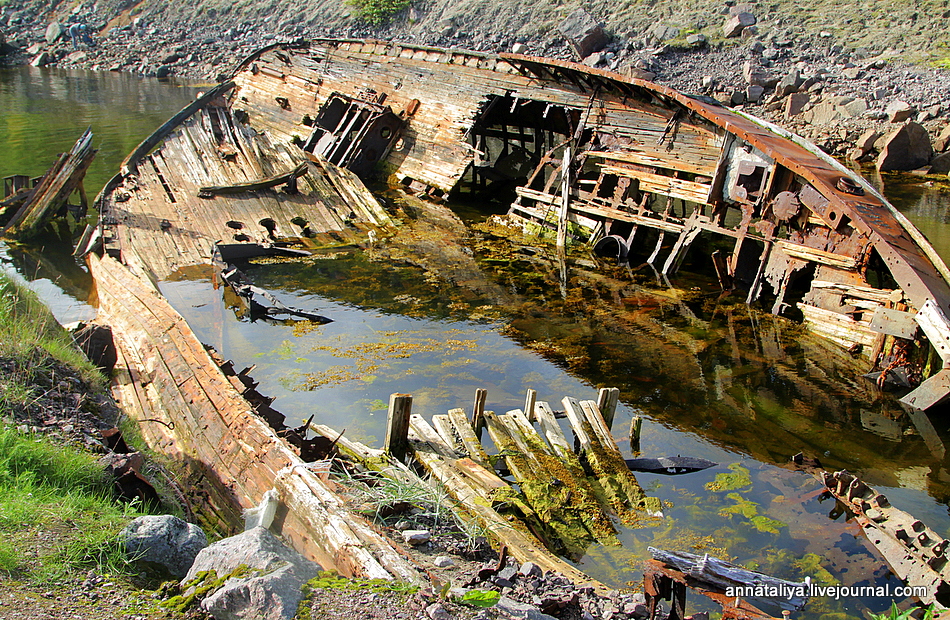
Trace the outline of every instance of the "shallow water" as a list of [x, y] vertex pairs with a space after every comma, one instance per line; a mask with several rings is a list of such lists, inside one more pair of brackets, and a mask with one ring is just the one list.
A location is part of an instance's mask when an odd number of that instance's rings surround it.
[[[720, 296], [710, 281], [682, 277], [668, 286], [646, 268], [633, 271], [596, 263], [579, 253], [562, 266], [540, 245], [512, 245], [490, 234], [470, 237], [459, 221], [442, 230], [427, 222], [412, 222], [370, 252], [340, 248], [302, 262], [257, 265], [247, 270], [255, 282], [287, 304], [333, 318], [329, 324], [251, 322], [241, 318], [204, 269], [194, 269], [162, 284], [162, 290], [203, 339], [240, 367], [255, 365], [253, 376], [291, 423], [308, 417], [345, 431], [348, 437], [379, 445], [391, 392], [412, 393], [414, 412], [430, 417], [454, 407], [469, 409], [476, 388], [488, 389], [488, 408], [501, 412], [521, 407], [528, 387], [558, 410], [561, 397], [595, 398], [597, 387], [616, 386], [622, 393], [613, 429], [625, 456], [633, 455], [627, 431], [634, 415], [644, 417], [641, 456], [686, 455], [714, 460], [720, 467], [680, 477], [638, 474], [642, 486], [665, 503], [665, 519], [644, 527], [620, 529], [621, 547], [592, 546], [578, 563], [593, 576], [617, 587], [638, 580], [647, 545], [723, 556], [784, 578], [849, 585], [898, 585], [866, 542], [830, 501], [819, 502], [817, 481], [782, 466], [795, 451], [817, 456], [828, 466], [856, 471], [896, 503], [950, 538], [950, 476], [942, 444], [950, 439], [942, 412], [911, 421], [889, 396], [855, 375], [849, 359], [789, 323]], [[126, 153], [194, 95], [194, 90], [120, 75], [52, 72], [26, 68], [0, 72], [0, 145], [0, 177], [19, 172], [38, 174], [91, 123], [101, 152], [86, 186], [91, 195], [111, 176]], [[34, 281], [61, 320], [85, 319], [84, 292], [89, 280], [54, 237], [42, 248], [5, 248], [0, 263]], [[947, 191], [912, 180], [886, 178], [883, 186], [944, 256], [950, 256]], [[811, 601], [805, 616], [884, 609], [890, 598]], [[456, 209], [471, 226], [478, 210]]]

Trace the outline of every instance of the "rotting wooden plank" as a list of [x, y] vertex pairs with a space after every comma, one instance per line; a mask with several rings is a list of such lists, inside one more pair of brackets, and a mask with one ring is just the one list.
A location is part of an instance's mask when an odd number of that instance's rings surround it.
[[565, 436], [561, 430], [554, 413], [548, 403], [543, 401], [536, 402], [536, 414], [538, 423], [541, 427], [548, 442], [559, 454], [561, 458], [568, 454], [573, 455], [573, 451]]
[[[475, 516], [489, 532], [490, 536], [498, 543], [506, 546], [511, 554], [520, 562], [534, 561], [543, 571], [554, 571], [567, 577], [578, 587], [591, 587], [597, 592], [603, 594], [607, 592], [608, 588], [546, 550], [537, 538], [504, 517], [491, 507], [472, 486], [467, 478], [447, 464], [444, 457], [433, 451], [425, 450], [416, 452], [416, 457], [434, 478], [438, 479], [454, 499], [466, 510]], [[410, 440], [423, 441], [414, 433], [415, 428], [410, 428]]]
[[486, 467], [490, 467], [490, 461], [488, 456], [478, 439], [464, 411], [459, 408], [448, 409], [448, 418], [461, 441], [470, 458], [476, 462]]

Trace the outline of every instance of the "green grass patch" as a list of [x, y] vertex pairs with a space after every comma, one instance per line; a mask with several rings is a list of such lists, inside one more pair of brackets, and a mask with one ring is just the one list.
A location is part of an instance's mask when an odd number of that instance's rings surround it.
[[59, 578], [73, 571], [93, 569], [106, 574], [133, 574], [117, 539], [118, 532], [139, 513], [136, 507], [117, 504], [113, 499], [112, 482], [96, 462], [96, 457], [69, 447], [58, 447], [42, 437], [19, 433], [9, 428], [0, 428], [0, 573], [40, 582]]
[[357, 17], [363, 21], [375, 26], [382, 25], [388, 22], [397, 14], [410, 6], [411, 0], [347, 0], [347, 4], [353, 8]]
[[91, 362], [78, 350], [69, 334], [58, 324], [53, 316], [37, 297], [35, 293], [0, 273], [0, 358], [11, 361], [14, 371], [0, 382], [0, 414], [6, 414], [11, 406], [27, 404], [34, 393], [33, 385], [39, 377], [49, 374], [57, 363], [67, 366], [78, 372], [81, 378], [96, 389], [104, 385], [104, 378]]

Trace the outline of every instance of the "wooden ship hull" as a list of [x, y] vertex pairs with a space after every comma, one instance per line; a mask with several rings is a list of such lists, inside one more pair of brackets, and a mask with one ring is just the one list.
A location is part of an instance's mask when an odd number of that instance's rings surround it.
[[865, 182], [810, 145], [763, 122], [645, 81], [576, 64], [511, 54], [488, 54], [363, 40], [318, 40], [266, 47], [240, 63], [229, 80], [207, 91], [135, 149], [96, 200], [101, 221], [78, 252], [100, 249], [105, 257], [89, 257], [103, 320], [111, 323], [121, 350], [117, 395], [143, 426], [148, 441], [179, 456], [216, 499], [219, 519], [233, 527], [241, 512], [277, 484], [284, 509], [276, 526], [300, 551], [347, 574], [409, 578], [413, 569], [356, 520], [351, 522], [320, 478], [265, 424], [258, 424], [245, 385], [210, 362], [187, 325], [150, 285], [190, 265], [211, 263], [218, 245], [234, 253], [290, 244], [297, 250], [337, 244], [359, 244], [388, 233], [394, 221], [360, 179], [381, 172], [407, 191], [437, 200], [450, 193], [481, 192], [513, 196], [508, 219], [536, 232], [557, 231], [559, 243], [583, 243], [625, 259], [640, 254], [662, 274], [673, 274], [704, 237], [724, 246], [711, 257], [723, 288], [744, 288], [748, 302], [768, 301], [775, 313], [797, 312], [809, 328], [868, 360], [866, 369], [888, 373], [900, 367], [920, 385], [902, 399], [907, 406], [925, 410], [950, 394], [950, 299], [949, 270], [920, 233]]

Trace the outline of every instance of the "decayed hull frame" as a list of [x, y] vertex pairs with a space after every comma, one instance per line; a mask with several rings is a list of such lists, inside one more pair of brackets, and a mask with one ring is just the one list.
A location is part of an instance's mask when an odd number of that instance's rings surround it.
[[[721, 282], [743, 284], [752, 302], [770, 290], [775, 313], [794, 303], [811, 329], [868, 358], [870, 366], [909, 364], [901, 352], [932, 346], [937, 369], [902, 402], [924, 410], [950, 393], [949, 270], [923, 237], [868, 184], [808, 144], [765, 123], [654, 84], [575, 64], [510, 54], [484, 54], [371, 41], [319, 40], [265, 48], [241, 63], [230, 80], [206, 93], [136, 148], [97, 199], [104, 251], [130, 269], [107, 258], [91, 258], [104, 320], [114, 321], [127, 379], [116, 391], [143, 420], [169, 419], [153, 428], [152, 443], [180, 452], [198, 476], [217, 471], [211, 493], [232, 506], [219, 509], [222, 520], [234, 525], [237, 507], [253, 506], [275, 482], [293, 501], [286, 518], [288, 539], [311, 556], [355, 574], [409, 574], [413, 569], [395, 558], [379, 540], [335, 514], [334, 498], [267, 426], [249, 422], [251, 407], [208, 360], [189, 329], [146, 283], [188, 265], [210, 262], [214, 243], [272, 244], [291, 238], [302, 244], [360, 241], [391, 222], [386, 212], [351, 172], [322, 157], [344, 152], [341, 162], [378, 160], [392, 179], [432, 196], [499, 183], [514, 188], [510, 217], [526, 226], [592, 242], [607, 238], [623, 254], [641, 252], [663, 273], [674, 273], [699, 235], [714, 235], [732, 244], [731, 254], [716, 262]], [[801, 298], [785, 297], [795, 276], [808, 279]], [[329, 99], [342, 102], [338, 119], [327, 123]], [[325, 538], [334, 527], [353, 530], [351, 539]], [[173, 327], [188, 351], [165, 336]], [[323, 143], [331, 145], [324, 153], [302, 150]], [[194, 364], [209, 368], [198, 373], [186, 370]], [[645, 252], [641, 239], [652, 230]]]

